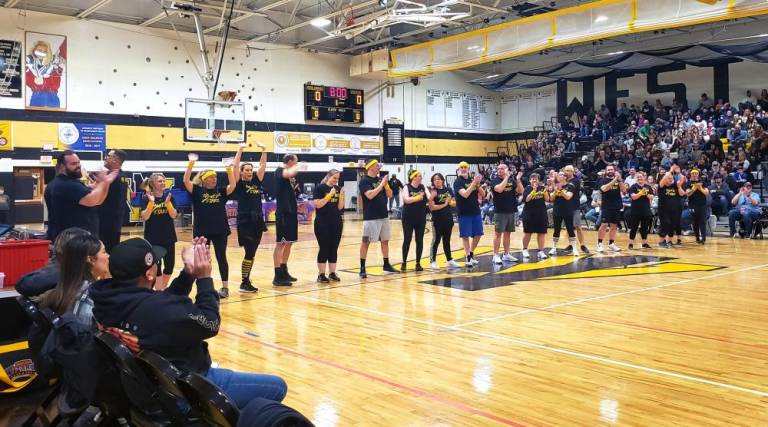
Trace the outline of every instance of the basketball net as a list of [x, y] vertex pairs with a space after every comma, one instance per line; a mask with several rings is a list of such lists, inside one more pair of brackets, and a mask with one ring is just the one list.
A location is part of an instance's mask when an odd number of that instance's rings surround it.
[[224, 139], [223, 135], [229, 132], [230, 131], [219, 129], [215, 129], [212, 131], [212, 135], [216, 140], [219, 144], [226, 144], [226, 140]]

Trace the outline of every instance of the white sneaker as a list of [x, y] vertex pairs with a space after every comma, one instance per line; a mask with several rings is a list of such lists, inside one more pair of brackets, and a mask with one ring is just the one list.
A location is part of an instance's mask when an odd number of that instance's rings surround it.
[[530, 257], [529, 251], [527, 249], [523, 249], [522, 252], [522, 258], [525, 259], [529, 259]]
[[479, 264], [479, 260], [476, 259], [478, 258], [473, 257], [471, 261], [469, 262], [474, 266], [475, 266]]
[[599, 243], [598, 242], [596, 251], [599, 253], [603, 253], [605, 251], [604, 247], [602, 243]]
[[618, 252], [622, 250], [614, 243], [608, 246], [608, 249], [613, 252]]
[[519, 260], [507, 252], [502, 257], [502, 261], [507, 262], [516, 262]]
[[447, 264], [449, 268], [459, 268], [461, 267], [457, 262], [453, 260], [449, 260]]
[[548, 253], [552, 256], [557, 255], [557, 249], [556, 247], [552, 247], [549, 251]]
[[579, 251], [576, 247], [577, 246], [574, 246], [572, 251], [572, 255], [575, 256], [579, 256], [581, 255]]
[[547, 259], [548, 257], [545, 253], [544, 251], [540, 250], [538, 253], [538, 258], [541, 259]]
[[496, 264], [501, 264], [503, 263], [501, 258], [498, 254], [494, 254], [493, 259], [493, 263]]
[[437, 262], [436, 261], [432, 261], [430, 265], [431, 269], [435, 270], [439, 270], [439, 266]]

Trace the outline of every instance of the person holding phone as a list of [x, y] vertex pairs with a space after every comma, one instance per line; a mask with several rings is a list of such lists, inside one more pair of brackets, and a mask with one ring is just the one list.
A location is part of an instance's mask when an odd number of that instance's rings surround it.
[[222, 284], [218, 292], [221, 299], [229, 296], [228, 284], [229, 266], [226, 255], [227, 242], [230, 231], [225, 204], [229, 197], [235, 190], [237, 182], [232, 168], [239, 168], [240, 159], [244, 148], [242, 144], [239, 148], [232, 164], [225, 167], [228, 181], [226, 186], [218, 186], [217, 174], [214, 170], [208, 169], [201, 171], [192, 179], [192, 173], [195, 163], [198, 159], [198, 155], [194, 153], [188, 154], [189, 161], [183, 177], [183, 183], [186, 190], [191, 194], [194, 217], [193, 224], [193, 237], [206, 237], [207, 244], [213, 245]]
[[474, 256], [474, 252], [483, 234], [483, 224], [480, 211], [480, 200], [485, 199], [485, 192], [481, 187], [482, 177], [479, 173], [470, 177], [469, 164], [463, 161], [458, 164], [457, 177], [453, 185], [453, 189], [456, 196], [456, 200], [459, 228], [459, 233], [462, 241], [466, 259], [465, 265], [470, 268], [475, 266], [480, 263]]
[[256, 143], [261, 152], [258, 169], [254, 171], [254, 165], [249, 162], [242, 162], [238, 168], [234, 168], [235, 179], [237, 184], [231, 198], [238, 201], [237, 222], [238, 240], [239, 246], [244, 248], [245, 253], [241, 266], [242, 280], [239, 291], [245, 293], [251, 293], [259, 291], [250, 281], [250, 274], [253, 266], [255, 255], [260, 243], [263, 234], [267, 229], [262, 206], [262, 197], [264, 193], [263, 183], [266, 170], [267, 156], [265, 146], [260, 143]]
[[[319, 247], [317, 256], [318, 274], [317, 282], [324, 284], [341, 281], [336, 273], [337, 255], [343, 229], [344, 191], [339, 182], [341, 173], [335, 169], [330, 169], [322, 180], [314, 189], [314, 203], [316, 210], [314, 224], [314, 233], [317, 239]], [[326, 264], [329, 272], [326, 277]]]

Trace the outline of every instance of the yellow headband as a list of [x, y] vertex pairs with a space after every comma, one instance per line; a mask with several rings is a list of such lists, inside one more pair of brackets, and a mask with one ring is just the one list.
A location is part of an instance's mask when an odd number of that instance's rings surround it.
[[459, 169], [460, 168], [469, 168], [469, 164], [467, 162], [463, 161], [458, 164]]
[[700, 174], [700, 171], [699, 170], [694, 168], [695, 169], [692, 169], [690, 173], [693, 174], [693, 173]]
[[409, 181], [413, 179], [415, 176], [420, 175], [421, 175], [421, 172], [418, 170], [413, 170], [409, 175]]
[[365, 169], [367, 170], [371, 168], [373, 166], [378, 163], [378, 160], [374, 159], [370, 159], [365, 165]]
[[204, 180], [210, 177], [215, 176], [216, 176], [216, 172], [212, 170], [210, 170], [203, 172], [203, 174], [201, 176], [201, 180]]

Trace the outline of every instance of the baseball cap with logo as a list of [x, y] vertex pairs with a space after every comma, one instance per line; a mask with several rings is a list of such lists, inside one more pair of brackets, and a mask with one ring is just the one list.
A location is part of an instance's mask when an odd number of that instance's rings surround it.
[[110, 255], [109, 269], [113, 279], [118, 280], [132, 280], [144, 275], [147, 270], [152, 266], [158, 264], [167, 251], [163, 248], [158, 246], [152, 246], [147, 240], [140, 238], [133, 238], [122, 242], [114, 247]]

